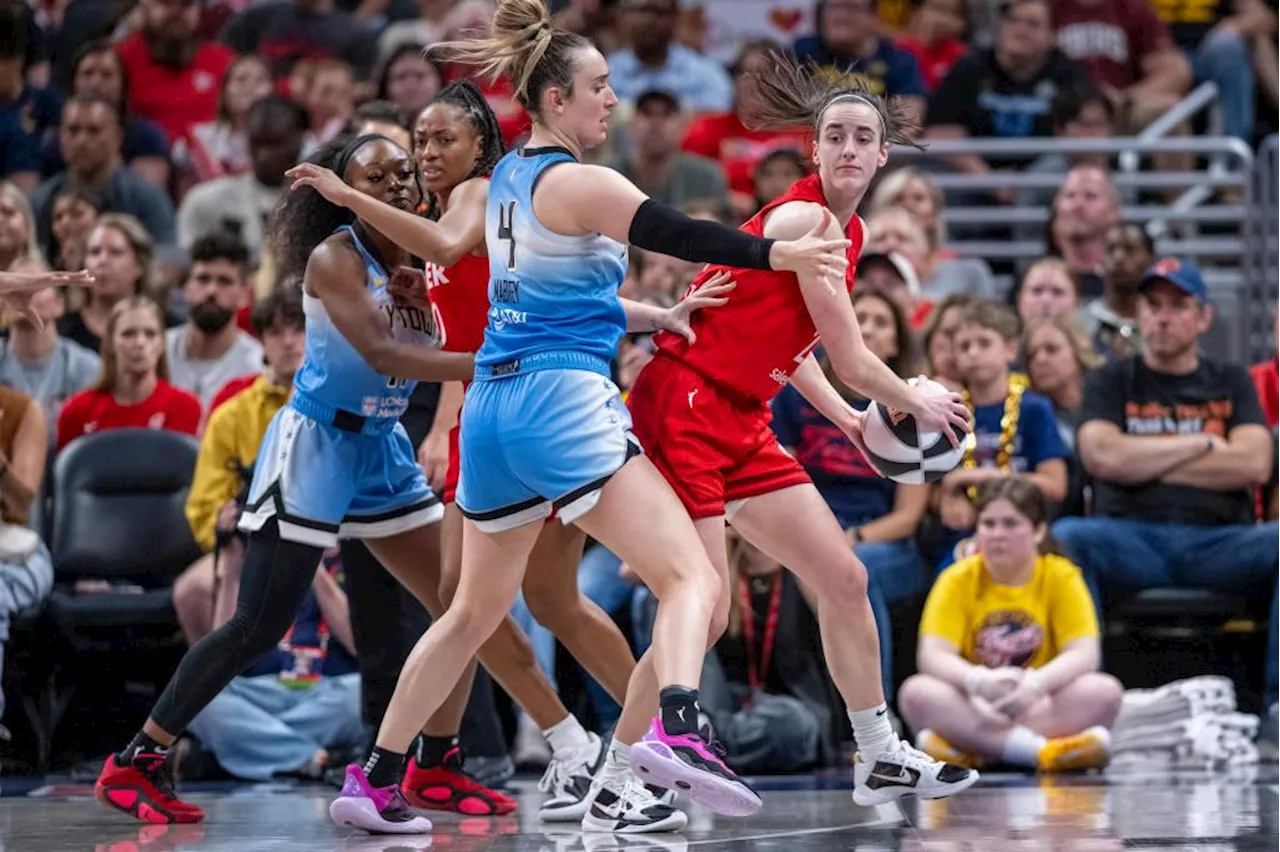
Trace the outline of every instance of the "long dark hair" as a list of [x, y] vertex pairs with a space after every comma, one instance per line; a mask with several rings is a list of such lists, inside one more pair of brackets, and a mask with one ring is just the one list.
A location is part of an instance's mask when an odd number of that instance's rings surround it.
[[[302, 280], [311, 251], [341, 226], [355, 223], [355, 217], [351, 210], [332, 204], [310, 186], [283, 193], [272, 214], [270, 227], [272, 248], [276, 259], [281, 281]], [[362, 138], [344, 134], [334, 138], [319, 148], [307, 161], [334, 170], [345, 182], [344, 167], [354, 153], [350, 146]]]
[[877, 112], [882, 122], [882, 144], [906, 145], [918, 148], [922, 147], [915, 139], [919, 129], [905, 101], [897, 97], [885, 98], [871, 91], [859, 75], [838, 73], [812, 65], [802, 65], [792, 58], [780, 53], [766, 54], [768, 65], [761, 71], [754, 73], [758, 95], [755, 103], [744, 117], [744, 124], [753, 129], [791, 128], [808, 125], [816, 134], [826, 109], [839, 100], [846, 99], [865, 104]]
[[[490, 175], [494, 168], [505, 153], [505, 146], [499, 121], [486, 99], [477, 87], [469, 81], [461, 80], [450, 84], [441, 89], [428, 105], [447, 104], [459, 110], [482, 140], [481, 152], [473, 167], [464, 180]], [[426, 217], [437, 220], [441, 214], [437, 200], [433, 192], [427, 200]], [[419, 144], [415, 136], [414, 143], [415, 147]]]
[[480, 38], [440, 43], [431, 48], [432, 53], [460, 63], [477, 67], [481, 75], [494, 79], [505, 76], [512, 82], [517, 100], [528, 112], [537, 117], [542, 93], [549, 87], [556, 86], [571, 94], [574, 69], [572, 54], [576, 50], [593, 47], [592, 42], [584, 36], [554, 28], [543, 0], [500, 0], [493, 14], [488, 35]]

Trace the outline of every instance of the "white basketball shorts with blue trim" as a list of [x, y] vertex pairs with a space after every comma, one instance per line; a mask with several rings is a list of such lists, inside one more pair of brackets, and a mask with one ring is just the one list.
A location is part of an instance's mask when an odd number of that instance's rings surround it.
[[586, 370], [546, 369], [473, 383], [468, 390], [461, 415], [460, 477], [456, 501], [463, 514], [485, 532], [498, 532], [548, 518], [553, 507], [563, 523], [571, 523], [596, 505], [601, 489], [628, 459], [642, 450], [631, 430], [631, 418], [617, 387], [605, 376]]
[[327, 548], [333, 546], [339, 538], [372, 539], [387, 537], [441, 520], [444, 506], [428, 485], [404, 428], [397, 421], [391, 429], [355, 432], [319, 422], [286, 404], [270, 422], [258, 455], [247, 503], [238, 525], [245, 532], [259, 532], [271, 518], [276, 518], [281, 539]]

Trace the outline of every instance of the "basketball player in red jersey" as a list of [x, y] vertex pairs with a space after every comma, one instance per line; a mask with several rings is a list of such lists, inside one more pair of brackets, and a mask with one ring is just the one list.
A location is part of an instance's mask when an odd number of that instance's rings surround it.
[[[800, 180], [741, 227], [750, 234], [786, 240], [807, 231], [832, 211], [827, 237], [847, 236], [851, 243], [845, 290], [783, 272], [734, 270], [737, 289], [726, 307], [694, 315], [695, 344], [663, 332], [656, 335], [657, 355], [641, 372], [628, 399], [637, 437], [690, 513], [723, 583], [708, 642], [714, 642], [727, 623], [730, 595], [724, 526], [727, 521], [752, 544], [795, 572], [809, 590], [818, 615], [828, 666], [849, 710], [860, 754], [855, 762], [855, 801], [862, 806], [883, 803], [907, 794], [936, 799], [964, 790], [978, 779], [970, 769], [936, 761], [899, 740], [891, 728], [881, 686], [877, 635], [866, 591], [866, 570], [848, 546], [844, 532], [798, 462], [784, 452], [770, 428], [770, 400], [789, 382], [860, 446], [863, 419], [826, 380], [811, 351], [821, 342], [841, 380], [864, 395], [915, 416], [923, 426], [954, 436], [951, 426], [967, 427], [968, 417], [958, 394], [928, 399], [898, 378], [864, 346], [848, 294], [866, 230], [855, 211], [876, 171], [887, 161], [890, 143], [912, 144], [900, 126], [899, 109], [852, 82], [816, 80], [788, 59], [773, 57], [759, 76], [758, 126], [812, 126], [815, 174]], [[648, 710], [632, 705], [619, 721], [614, 742], [632, 743], [644, 733]]]
[[[485, 253], [483, 227], [488, 173], [503, 152], [496, 122], [481, 94], [468, 82], [446, 86], [418, 118], [414, 131], [415, 153], [429, 198], [426, 222], [362, 194], [349, 192], [338, 176], [309, 163], [290, 171], [295, 186], [311, 186], [335, 204], [350, 207], [428, 264], [425, 273], [431, 307], [446, 351], [476, 352], [481, 346], [488, 313], [489, 261]], [[620, 704], [635, 665], [629, 643], [610, 617], [577, 591], [577, 573], [586, 537], [577, 527], [547, 522], [531, 556], [524, 591], [530, 610]], [[433, 427], [419, 451], [419, 459], [446, 506], [442, 530], [442, 598], [449, 600], [461, 569], [462, 516], [454, 501], [459, 474], [458, 419], [466, 383], [444, 383]], [[540, 787], [551, 794], [539, 810], [545, 822], [579, 821], [584, 815], [592, 776], [603, 757], [603, 745], [595, 734], [584, 731], [573, 716], [568, 715], [545, 732], [553, 747], [553, 758]], [[669, 807], [673, 797], [658, 798], [634, 777], [622, 821], [627, 833], [674, 831], [686, 825], [686, 814]], [[715, 277], [676, 313], [675, 334], [687, 333], [689, 312], [720, 304], [730, 287], [727, 274]], [[428, 806], [421, 789], [448, 786], [424, 774], [410, 761], [402, 788], [413, 805]], [[507, 807], [500, 793], [472, 790], [467, 795], [489, 794], [495, 806]]]

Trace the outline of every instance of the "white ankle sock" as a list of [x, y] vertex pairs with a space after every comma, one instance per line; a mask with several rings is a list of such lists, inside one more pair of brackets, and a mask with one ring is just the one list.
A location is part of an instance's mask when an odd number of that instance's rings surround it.
[[603, 772], [610, 776], [620, 776], [630, 772], [630, 761], [631, 745], [620, 742], [615, 739], [611, 743], [607, 751], [607, 756], [602, 768]]
[[882, 703], [876, 707], [848, 712], [859, 754], [864, 762], [892, 750], [896, 743], [897, 738], [890, 723], [886, 704]]
[[575, 752], [583, 751], [591, 746], [591, 741], [586, 731], [571, 713], [558, 723], [542, 732], [550, 744], [555, 758], [559, 759]]
[[1003, 749], [1002, 760], [1010, 764], [1027, 767], [1034, 767], [1038, 765], [1038, 753], [1046, 745], [1046, 738], [1033, 732], [1027, 727], [1019, 725], [1012, 728], [1009, 732]]

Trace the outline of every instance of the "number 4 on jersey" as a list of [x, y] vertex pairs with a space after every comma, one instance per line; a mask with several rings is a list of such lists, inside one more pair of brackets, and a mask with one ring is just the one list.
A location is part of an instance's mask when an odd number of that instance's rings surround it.
[[514, 270], [516, 265], [515, 253], [516, 245], [512, 227], [516, 203], [513, 199], [500, 206], [498, 210], [498, 228], [497, 235], [499, 240], [508, 242], [509, 247], [507, 269]]

